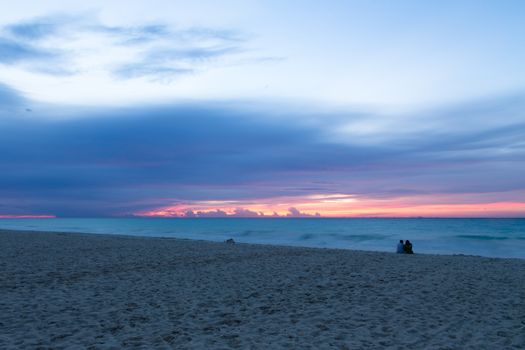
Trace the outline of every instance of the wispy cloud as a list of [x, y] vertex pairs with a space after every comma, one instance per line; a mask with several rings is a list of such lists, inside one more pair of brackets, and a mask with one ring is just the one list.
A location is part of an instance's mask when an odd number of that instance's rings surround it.
[[0, 37], [0, 63], [7, 64], [9, 65], [31, 61], [42, 60], [47, 60], [56, 57], [56, 53], [52, 50], [45, 50], [31, 45]]
[[240, 50], [234, 47], [210, 47], [206, 48], [165, 49], [152, 50], [137, 62], [119, 67], [112, 72], [119, 77], [124, 78], [134, 78], [146, 76], [154, 79], [169, 80], [178, 76], [194, 73], [198, 71], [197, 66]]
[[194, 73], [194, 70], [189, 68], [179, 68], [171, 66], [161, 66], [153, 64], [147, 63], [139, 63], [137, 64], [131, 64], [122, 66], [114, 70], [113, 73], [117, 76], [121, 78], [135, 78], [147, 76], [154, 80], [160, 80], [166, 82], [170, 82], [174, 78], [183, 75]]
[[57, 30], [64, 24], [62, 18], [56, 17], [45, 17], [43, 18], [33, 19], [33, 20], [5, 26], [4, 30], [16, 38], [19, 38], [23, 40], [40, 40], [53, 35], [57, 35]]
[[[157, 80], [161, 77], [167, 80], [182, 74], [195, 73], [217, 61], [224, 60], [223, 65], [232, 64], [234, 55], [244, 51], [245, 38], [237, 31], [202, 27], [188, 28], [176, 28], [160, 23], [130, 26], [114, 26], [103, 23], [90, 16], [58, 16], [52, 16], [35, 18], [27, 21], [6, 25], [1, 29], [0, 44], [0, 63], [10, 65], [25, 63], [24, 68], [32, 71], [51, 75], [80, 74], [92, 71], [102, 71], [119, 78], [130, 79], [143, 77]], [[59, 67], [68, 67], [67, 71]]]

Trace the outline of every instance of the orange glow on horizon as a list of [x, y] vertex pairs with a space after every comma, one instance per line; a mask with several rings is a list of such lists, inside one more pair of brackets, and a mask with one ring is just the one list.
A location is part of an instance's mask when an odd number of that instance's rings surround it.
[[0, 219], [47, 219], [56, 218], [56, 216], [54, 215], [13, 215], [3, 214], [5, 215], [0, 214]]

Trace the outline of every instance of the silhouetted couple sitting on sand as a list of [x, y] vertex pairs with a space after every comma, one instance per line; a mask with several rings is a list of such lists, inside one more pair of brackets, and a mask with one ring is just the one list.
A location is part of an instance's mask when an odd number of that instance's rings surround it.
[[413, 251], [411, 242], [408, 240], [407, 239], [404, 243], [403, 240], [400, 240], [397, 246], [397, 253], [412, 254], [413, 254]]

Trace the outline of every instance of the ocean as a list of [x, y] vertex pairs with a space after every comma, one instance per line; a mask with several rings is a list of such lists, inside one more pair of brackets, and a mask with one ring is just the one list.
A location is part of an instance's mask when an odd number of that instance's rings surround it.
[[178, 219], [156, 218], [58, 218], [56, 219], [0, 219], [0, 229], [7, 229], [41, 231], [77, 232], [155, 237], [170, 237], [201, 240], [222, 241], [231, 238], [240, 243], [254, 243], [265, 244], [394, 252], [398, 241], [402, 239], [409, 239], [413, 244], [415, 253], [440, 254], [458, 254], [525, 259], [525, 219], [473, 219], [395, 218], [297, 218], [266, 218], [262, 219], [242, 218], [216, 218]]

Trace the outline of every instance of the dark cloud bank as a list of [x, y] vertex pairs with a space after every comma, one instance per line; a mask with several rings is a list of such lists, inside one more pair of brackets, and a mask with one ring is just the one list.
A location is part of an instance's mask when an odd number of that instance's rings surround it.
[[[450, 130], [441, 127], [438, 133], [429, 131], [423, 134], [376, 135], [372, 144], [350, 134], [344, 143], [332, 141], [330, 135], [346, 120], [357, 118], [350, 113], [344, 118], [335, 115], [288, 111], [282, 106], [260, 108], [246, 103], [217, 103], [179, 104], [151, 107], [96, 109], [35, 105], [7, 86], [0, 85], [0, 214], [54, 214], [60, 216], [101, 216], [126, 215], [137, 211], [201, 200], [242, 200], [327, 193], [349, 193], [369, 197], [386, 198], [407, 195], [466, 192], [502, 192], [511, 193], [524, 190], [525, 119], [515, 114], [505, 122], [509, 104], [508, 100], [502, 101], [507, 108], [482, 108], [468, 119], [473, 125], [457, 124], [465, 110], [472, 111], [473, 104], [449, 110], [439, 120], [449, 120]], [[521, 111], [525, 104], [525, 98], [513, 98], [513, 111]], [[493, 118], [500, 118], [501, 122], [494, 124]], [[310, 122], [315, 119], [331, 122]]]

